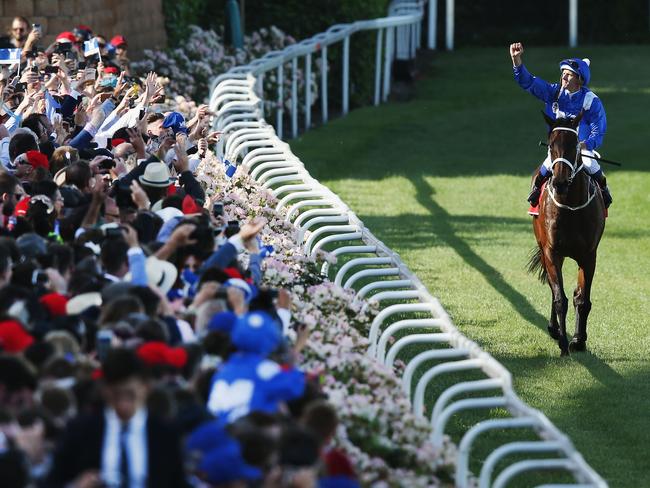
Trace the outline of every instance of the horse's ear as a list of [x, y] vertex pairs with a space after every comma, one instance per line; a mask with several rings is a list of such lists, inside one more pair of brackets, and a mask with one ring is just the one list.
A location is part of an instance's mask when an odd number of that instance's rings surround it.
[[555, 123], [555, 120], [550, 118], [543, 110], [541, 112], [544, 118], [544, 119], [549, 126], [549, 127], [553, 127]]
[[577, 128], [579, 125], [582, 118], [584, 114], [584, 110], [581, 110], [579, 114], [573, 119], [572, 124], [574, 128]]

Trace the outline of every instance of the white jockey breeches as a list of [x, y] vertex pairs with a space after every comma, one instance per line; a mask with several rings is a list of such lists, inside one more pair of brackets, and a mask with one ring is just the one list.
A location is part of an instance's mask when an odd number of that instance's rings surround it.
[[[583, 154], [582, 161], [585, 170], [588, 174], [592, 175], [596, 173], [601, 169], [599, 164], [596, 160], [584, 155], [594, 156], [592, 155], [600, 156], [597, 152], [584, 149], [582, 151]], [[551, 169], [552, 159], [551, 161], [550, 151], [548, 151], [546, 159], [545, 159], [542, 164], [550, 173]]]

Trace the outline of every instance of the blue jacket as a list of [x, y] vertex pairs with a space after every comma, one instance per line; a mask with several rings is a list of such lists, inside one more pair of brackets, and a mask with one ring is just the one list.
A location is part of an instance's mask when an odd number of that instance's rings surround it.
[[292, 368], [285, 370], [276, 363], [259, 354], [246, 352], [239, 352], [232, 355], [215, 374], [213, 378], [207, 406], [209, 411], [218, 418], [230, 423], [243, 416], [254, 411], [260, 411], [272, 414], [278, 412], [281, 402], [293, 399], [302, 395], [305, 387], [305, 374], [299, 370]]
[[[584, 109], [584, 114], [581, 120], [578, 132], [580, 141], [584, 141], [588, 150], [594, 150], [602, 144], [607, 127], [606, 114], [601, 101], [590, 89], [583, 85], [578, 92], [571, 94], [566, 90], [561, 90], [559, 82], [551, 84], [529, 73], [523, 64], [513, 68], [515, 80], [521, 87], [545, 103], [545, 113], [553, 119], [560, 118], [575, 117]], [[552, 109], [559, 89], [560, 91], [557, 101], [557, 113]]]

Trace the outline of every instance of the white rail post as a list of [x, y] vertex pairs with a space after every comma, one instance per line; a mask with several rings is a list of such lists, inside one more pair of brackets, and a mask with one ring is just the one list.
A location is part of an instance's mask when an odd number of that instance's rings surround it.
[[284, 65], [280, 64], [278, 67], [277, 72], [278, 94], [276, 118], [276, 133], [281, 140], [283, 136], [283, 116], [284, 106], [283, 93], [284, 71]]
[[305, 69], [306, 73], [305, 78], [305, 131], [309, 130], [311, 126], [311, 107], [312, 103], [311, 86], [312, 62], [312, 58], [311, 53], [307, 53], [305, 61]]
[[263, 99], [263, 89], [264, 73], [260, 73], [256, 78], [255, 85], [255, 92], [259, 98]]
[[414, 23], [416, 24], [412, 24], [412, 28], [411, 31], [412, 35], [411, 42], [411, 59], [415, 59], [417, 52], [417, 43], [418, 27], [419, 23]]
[[569, 46], [573, 48], [577, 47], [578, 29], [578, 0], [569, 0]]
[[375, 60], [376, 64], [375, 71], [375, 82], [374, 101], [374, 105], [377, 106], [380, 104], [381, 94], [381, 59], [383, 36], [383, 29], [377, 29], [376, 48], [376, 56]]
[[428, 7], [428, 49], [436, 49], [437, 45], [437, 0], [429, 0]]
[[342, 111], [343, 115], [347, 114], [349, 110], [349, 52], [350, 36], [348, 35], [344, 38], [343, 45], [343, 76], [342, 84], [343, 82], [342, 91]]
[[322, 46], [321, 57], [322, 62], [321, 69], [321, 102], [322, 122], [323, 124], [327, 123], [328, 119], [328, 74], [327, 51], [327, 45]]
[[390, 90], [392, 59], [393, 38], [394, 38], [395, 27], [389, 27], [386, 31], [386, 43], [384, 57], [384, 76], [383, 83], [384, 81], [383, 92], [383, 101], [387, 101]]
[[291, 109], [292, 125], [292, 137], [296, 138], [298, 134], [298, 92], [297, 88], [298, 80], [298, 60], [295, 56], [292, 61], [292, 82], [291, 89], [292, 105]]
[[450, 51], [454, 49], [454, 12], [455, 0], [447, 0], [446, 3], [446, 49]]

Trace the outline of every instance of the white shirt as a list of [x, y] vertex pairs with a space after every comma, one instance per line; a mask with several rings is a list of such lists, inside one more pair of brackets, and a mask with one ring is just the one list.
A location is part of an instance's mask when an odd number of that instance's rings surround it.
[[[128, 459], [130, 480], [129, 488], [143, 488], [147, 487], [148, 460], [147, 437], [146, 426], [148, 414], [146, 409], [139, 409], [128, 423], [127, 443], [128, 449]], [[117, 416], [114, 410], [106, 408], [105, 413], [106, 428], [104, 434], [101, 462], [101, 479], [109, 487], [120, 486], [120, 433], [122, 429], [122, 422]]]

